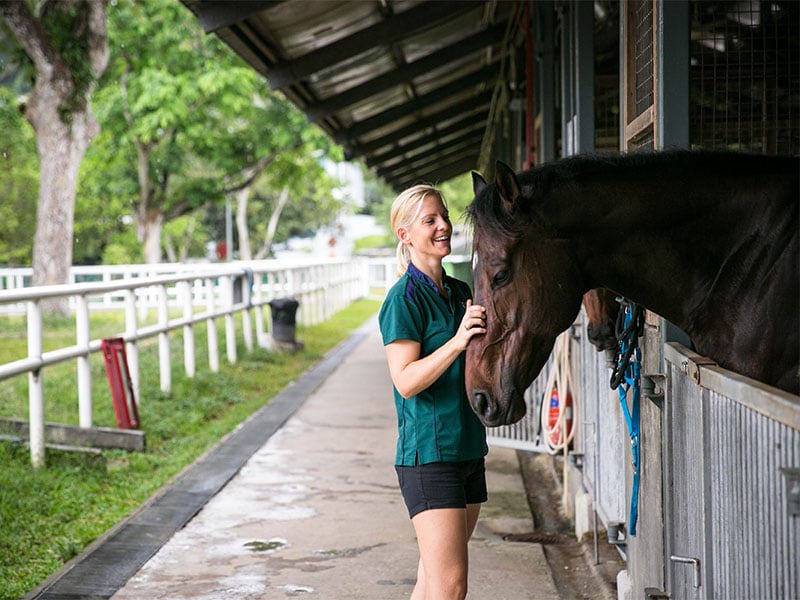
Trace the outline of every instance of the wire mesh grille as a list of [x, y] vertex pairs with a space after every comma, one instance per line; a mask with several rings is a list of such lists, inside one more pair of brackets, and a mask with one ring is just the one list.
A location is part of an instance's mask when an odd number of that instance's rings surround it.
[[793, 0], [759, 0], [719, 1], [695, 0], [691, 3], [692, 35], [691, 45], [690, 134], [692, 147], [725, 149], [776, 154], [800, 154], [800, 21], [800, 4]]
[[639, 115], [653, 105], [653, 3], [648, 1], [639, 1], [634, 4], [633, 13], [635, 36], [635, 116]]

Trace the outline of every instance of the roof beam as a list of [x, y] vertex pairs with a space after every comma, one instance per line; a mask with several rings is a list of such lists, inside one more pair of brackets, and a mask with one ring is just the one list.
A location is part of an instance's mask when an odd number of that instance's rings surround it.
[[465, 89], [483, 84], [493, 87], [500, 70], [500, 64], [493, 64], [473, 72], [412, 101], [403, 103], [373, 116], [353, 124], [348, 130], [348, 135], [352, 138], [357, 138], [366, 134], [375, 129], [383, 127], [445, 100], [452, 96], [464, 93]]
[[388, 45], [432, 26], [444, 19], [451, 19], [465, 12], [478, 8], [479, 4], [457, 0], [427, 2], [382, 21], [326, 46], [315, 50], [295, 59], [276, 65], [269, 70], [268, 79], [272, 89], [281, 89], [307, 78], [312, 74], [376, 47]]
[[434, 159], [412, 159], [391, 167], [382, 169], [378, 169], [378, 173], [384, 176], [395, 178], [399, 175], [406, 173], [412, 174], [432, 169], [438, 164], [448, 163], [466, 156], [473, 156], [477, 157], [480, 153], [480, 144], [469, 148], [453, 148], [447, 147], [443, 149], [439, 149], [438, 156]]
[[405, 163], [417, 163], [422, 160], [430, 158], [435, 158], [445, 152], [454, 151], [460, 149], [469, 149], [480, 148], [483, 136], [483, 132], [479, 130], [473, 130], [450, 140], [434, 143], [422, 148], [415, 152], [380, 161], [372, 160], [367, 160], [367, 165], [371, 168], [393, 169], [400, 166]]
[[479, 119], [471, 115], [466, 118], [459, 121], [445, 128], [432, 130], [429, 134], [419, 138], [409, 143], [395, 146], [389, 150], [382, 153], [376, 153], [367, 158], [366, 162], [369, 167], [382, 163], [407, 153], [412, 153], [420, 148], [440, 140], [445, 140], [449, 135], [466, 133], [471, 131], [478, 130], [483, 134], [486, 117]]
[[348, 148], [348, 157], [364, 156], [380, 148], [393, 144], [400, 139], [414, 135], [425, 129], [436, 126], [445, 120], [451, 118], [453, 114], [475, 114], [476, 109], [482, 109], [489, 106], [493, 94], [493, 90], [488, 90], [474, 98], [469, 98], [453, 106], [448, 107], [426, 118], [413, 123], [377, 140], [361, 145], [348, 145], [346, 137], [340, 142], [341, 134], [334, 140]]
[[[483, 136], [482, 132], [473, 132], [446, 144], [440, 145], [410, 156], [404, 162], [410, 165], [415, 169], [423, 167], [433, 160], [445, 154], [449, 155], [458, 153], [462, 154], [479, 152]], [[405, 164], [402, 162], [387, 168], [390, 169]]]
[[253, 14], [270, 8], [281, 3], [285, 0], [201, 0], [194, 2], [186, 2], [197, 16], [206, 34], [216, 32], [223, 28], [228, 27], [246, 19]]
[[311, 122], [317, 122], [332, 113], [346, 108], [388, 89], [400, 85], [404, 82], [458, 60], [478, 50], [484, 49], [492, 44], [501, 42], [507, 23], [501, 23], [470, 36], [452, 45], [416, 61], [389, 72], [335, 95], [328, 99], [306, 107], [305, 111]]
[[432, 181], [437, 185], [454, 177], [462, 174], [474, 169], [477, 164], [478, 156], [476, 155], [456, 158], [451, 161], [439, 163], [431, 165], [431, 169], [421, 170], [413, 174], [399, 174], [395, 177], [390, 177], [382, 176], [394, 189], [399, 190], [404, 189], [422, 181]]
[[427, 129], [435, 129], [443, 122], [452, 119], [454, 115], [461, 115], [465, 119], [471, 118], [479, 119], [481, 111], [489, 107], [493, 94], [493, 90], [488, 90], [475, 97], [466, 99], [457, 104], [446, 108], [404, 127], [373, 141], [360, 144], [348, 144], [348, 140], [343, 134], [338, 136], [335, 141], [341, 145], [345, 145], [351, 155], [363, 155], [372, 153], [384, 147], [394, 144], [399, 140], [416, 135]]

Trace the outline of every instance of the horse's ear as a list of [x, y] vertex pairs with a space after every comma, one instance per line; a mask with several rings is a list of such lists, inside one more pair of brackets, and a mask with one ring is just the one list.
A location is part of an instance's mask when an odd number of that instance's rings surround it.
[[472, 177], [474, 196], [477, 198], [487, 185], [486, 181], [483, 178], [478, 172], [472, 170]]
[[521, 196], [521, 189], [513, 169], [500, 160], [496, 161], [495, 176], [495, 184], [499, 194], [506, 204], [508, 209], [512, 210], [517, 206]]

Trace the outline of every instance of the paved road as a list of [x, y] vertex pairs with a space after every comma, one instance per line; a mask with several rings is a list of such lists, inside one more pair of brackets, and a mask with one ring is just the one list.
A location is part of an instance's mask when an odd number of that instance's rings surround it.
[[[339, 354], [327, 372], [317, 373], [318, 382], [304, 385], [302, 379], [285, 392], [294, 391], [294, 404], [283, 422], [269, 427], [249, 422], [242, 430], [263, 430], [264, 441], [233, 467], [235, 473], [219, 485], [210, 485], [212, 492], [181, 528], [170, 532], [149, 559], [123, 583], [110, 585], [111, 573], [92, 594], [86, 580], [72, 567], [73, 590], [63, 587], [69, 578], [66, 572], [59, 592], [59, 577], [39, 598], [57, 598], [83, 590], [77, 597], [122, 600], [169, 599], [273, 599], [303, 596], [330, 599], [366, 599], [387, 600], [408, 598], [413, 586], [418, 555], [413, 529], [400, 497], [392, 464], [396, 429], [389, 376], [375, 321], [370, 321]], [[540, 544], [504, 542], [501, 533], [529, 531], [533, 528], [515, 451], [493, 447], [487, 460], [490, 496], [470, 545], [471, 572], [469, 597], [478, 600], [559, 599]], [[238, 431], [207, 457], [220, 467], [226, 454], [224, 444], [235, 444]], [[285, 399], [279, 398], [263, 410], [278, 409]], [[189, 472], [186, 477], [195, 481], [201, 472]], [[102, 541], [93, 549], [102, 555]], [[81, 567], [80, 556], [73, 566]]]

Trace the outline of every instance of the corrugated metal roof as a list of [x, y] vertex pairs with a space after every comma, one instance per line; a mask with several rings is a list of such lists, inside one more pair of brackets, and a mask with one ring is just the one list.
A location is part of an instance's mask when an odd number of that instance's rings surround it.
[[360, 158], [388, 183], [397, 189], [418, 181], [440, 182], [478, 167], [480, 151], [490, 120], [492, 100], [511, 60], [504, 60], [520, 35], [515, 15], [519, 3], [457, 0], [325, 0], [241, 1], [181, 0], [199, 20], [207, 33], [215, 33], [267, 79], [272, 89], [280, 91], [345, 149], [349, 158]]

